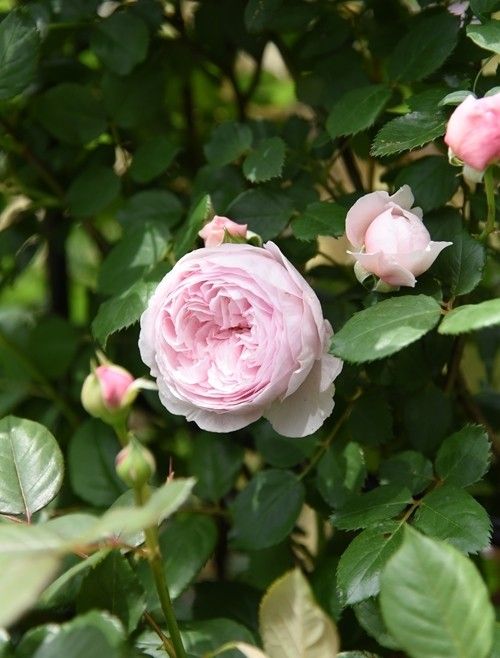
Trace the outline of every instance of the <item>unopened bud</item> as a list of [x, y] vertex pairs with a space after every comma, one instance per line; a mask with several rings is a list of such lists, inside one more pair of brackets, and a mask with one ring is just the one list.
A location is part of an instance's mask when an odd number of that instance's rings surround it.
[[129, 408], [138, 394], [138, 387], [133, 376], [125, 369], [113, 364], [105, 364], [97, 367], [85, 380], [82, 388], [81, 397], [82, 405], [90, 415], [101, 419], [108, 423], [112, 424], [126, 416]]
[[154, 458], [151, 452], [139, 442], [136, 438], [132, 436], [129, 443], [118, 454], [115, 461], [116, 471], [119, 477], [130, 487], [139, 487], [147, 483], [155, 471], [156, 467]]
[[204, 241], [205, 247], [217, 247], [224, 243], [228, 242], [245, 243], [247, 235], [247, 224], [239, 224], [233, 221], [228, 218], [216, 215], [211, 221], [206, 224], [198, 234]]

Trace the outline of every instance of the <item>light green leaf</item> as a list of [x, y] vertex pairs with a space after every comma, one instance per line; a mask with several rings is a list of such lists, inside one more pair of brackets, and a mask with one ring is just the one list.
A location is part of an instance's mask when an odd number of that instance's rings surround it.
[[444, 134], [446, 126], [446, 118], [438, 112], [432, 113], [412, 112], [406, 115], [394, 119], [385, 124], [377, 134], [373, 143], [371, 151], [372, 155], [377, 157], [391, 155], [403, 151], [420, 147]]
[[99, 291], [108, 294], [119, 294], [125, 292], [135, 283], [146, 275], [156, 265], [165, 258], [170, 238], [170, 232], [168, 226], [163, 222], [145, 221], [127, 230], [120, 241], [114, 246], [103, 262], [99, 271], [98, 284]]
[[459, 307], [446, 314], [437, 331], [442, 334], [450, 334], [454, 335], [468, 332], [499, 324], [500, 324], [500, 299], [492, 299], [476, 304], [470, 304]]
[[423, 19], [399, 41], [388, 62], [388, 74], [391, 80], [415, 81], [424, 79], [440, 67], [452, 52], [456, 46], [459, 27], [459, 21], [448, 13], [444, 12]]
[[335, 624], [314, 601], [309, 584], [299, 569], [295, 569], [273, 583], [262, 600], [259, 613], [261, 634], [265, 651], [271, 658], [323, 658], [336, 655], [339, 648], [339, 638]]
[[449, 105], [458, 105], [462, 103], [467, 97], [471, 95], [472, 92], [468, 90], [458, 90], [460, 91], [455, 91], [448, 94], [438, 103], [439, 107]]
[[127, 560], [117, 551], [112, 551], [104, 560], [99, 562], [85, 577], [81, 585], [76, 601], [77, 610], [79, 614], [95, 609], [103, 609], [120, 619], [128, 633], [135, 630], [146, 607], [145, 593], [134, 571]]
[[141, 183], [145, 183], [154, 179], [164, 172], [171, 165], [180, 149], [167, 136], [159, 135], [141, 144], [135, 153], [129, 171], [130, 177], [136, 182]]
[[208, 218], [213, 213], [211, 199], [209, 195], [204, 195], [194, 206], [189, 213], [186, 221], [183, 225], [175, 249], [175, 254], [178, 259], [187, 253], [193, 248], [198, 236], [199, 232]]
[[247, 125], [234, 122], [227, 122], [216, 127], [204, 148], [205, 155], [210, 164], [221, 166], [228, 164], [236, 160], [247, 151], [250, 149], [252, 142], [252, 134], [251, 129]]
[[90, 43], [91, 47], [107, 68], [120, 75], [128, 75], [134, 67], [146, 58], [149, 41], [149, 35], [147, 27], [142, 19], [128, 11], [118, 11], [99, 23], [92, 34]]
[[492, 20], [482, 24], [476, 24], [468, 25], [466, 31], [467, 35], [475, 44], [484, 49], [495, 53], [500, 54], [500, 21], [496, 20]]
[[68, 451], [68, 468], [71, 486], [75, 493], [87, 502], [97, 506], [108, 506], [116, 500], [127, 488], [115, 472], [115, 459], [119, 449], [119, 444], [112, 429], [97, 419], [89, 419], [79, 427], [75, 434], [71, 438]]
[[227, 209], [227, 214], [235, 221], [248, 224], [248, 228], [261, 236], [264, 241], [276, 237], [286, 226], [293, 212], [293, 203], [290, 197], [282, 192], [277, 192], [266, 189], [252, 189], [244, 192], [237, 197]]
[[321, 201], [309, 204], [301, 215], [297, 218], [292, 220], [291, 226], [293, 233], [298, 239], [307, 241], [314, 240], [319, 236], [328, 236], [339, 237], [345, 233], [345, 226], [346, 208], [336, 203], [325, 201]]
[[488, 470], [491, 458], [491, 445], [486, 432], [482, 426], [467, 425], [461, 430], [448, 437], [441, 445], [436, 458], [436, 474], [448, 484], [463, 487], [469, 486], [482, 478]]
[[382, 84], [359, 87], [345, 93], [334, 105], [327, 119], [326, 127], [330, 135], [334, 139], [339, 136], [355, 134], [372, 126], [392, 95], [391, 89]]
[[394, 553], [401, 543], [402, 539], [402, 530], [403, 524], [392, 521], [386, 521], [375, 528], [371, 528], [363, 531], [354, 539], [340, 558], [337, 573], [338, 590], [345, 604], [355, 604], [378, 594], [380, 587], [380, 574], [389, 557]]
[[64, 467], [62, 453], [55, 439], [49, 431], [41, 424], [12, 416], [9, 416], [0, 421], [0, 512], [10, 514], [22, 514], [29, 520], [33, 513], [47, 505], [56, 495], [62, 484]]
[[425, 495], [418, 508], [414, 522], [414, 526], [429, 536], [445, 540], [463, 552], [468, 553], [477, 553], [489, 544], [491, 529], [491, 522], [486, 511], [471, 495], [459, 488], [446, 484]]
[[402, 546], [388, 563], [382, 576], [381, 603], [383, 617], [390, 633], [411, 658], [488, 658], [492, 646], [494, 623], [494, 613], [486, 586], [473, 563], [454, 548], [440, 541], [428, 538], [407, 527]]
[[232, 506], [233, 518], [233, 526], [230, 536], [235, 547], [250, 550], [257, 550], [278, 544], [290, 533], [301, 510], [305, 494], [303, 485], [296, 475], [289, 471], [269, 469], [256, 474], [242, 492], [238, 494]]
[[10, 99], [23, 91], [33, 80], [35, 75], [39, 48], [39, 38], [35, 25], [31, 19], [19, 12], [11, 10], [0, 24], [0, 100]]
[[89, 658], [89, 656], [102, 656], [108, 658], [119, 658], [122, 654], [118, 648], [112, 646], [106, 636], [100, 629], [90, 626], [82, 626], [80, 627], [69, 624], [62, 628], [57, 634], [48, 637], [34, 654], [33, 658]]
[[98, 164], [94, 164], [85, 169], [78, 177], [73, 180], [68, 190], [66, 199], [71, 213], [75, 218], [91, 217], [97, 214], [109, 205], [118, 195], [120, 191], [120, 180], [111, 168]]
[[372, 653], [363, 651], [349, 651], [343, 652], [337, 654], [336, 658], [380, 658], [377, 654]]
[[333, 338], [330, 351], [333, 354], [353, 363], [359, 363], [376, 360], [397, 352], [420, 338], [433, 328], [439, 320], [441, 313], [440, 305], [432, 298], [424, 295], [394, 297], [354, 314]]
[[398, 485], [384, 485], [376, 488], [366, 493], [352, 496], [344, 503], [340, 510], [334, 512], [331, 518], [333, 525], [344, 530], [354, 530], [377, 524], [381, 521], [394, 517], [398, 514], [411, 502], [412, 498], [410, 491], [405, 487]]
[[106, 128], [106, 121], [104, 110], [90, 88], [76, 83], [61, 83], [51, 88], [42, 95], [38, 102], [36, 116], [45, 129], [56, 138], [64, 142], [74, 145], [82, 145], [98, 137]]
[[353, 610], [360, 625], [370, 636], [377, 640], [377, 644], [390, 649], [398, 649], [397, 644], [390, 635], [383, 620], [378, 599], [372, 597], [353, 606]]
[[266, 181], [281, 176], [285, 159], [285, 142], [279, 137], [273, 137], [264, 140], [247, 156], [243, 164], [243, 172], [246, 178], [253, 183]]

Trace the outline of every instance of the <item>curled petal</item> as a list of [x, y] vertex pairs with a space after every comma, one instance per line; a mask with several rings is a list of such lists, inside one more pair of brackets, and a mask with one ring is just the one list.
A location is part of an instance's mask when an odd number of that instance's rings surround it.
[[431, 241], [425, 249], [416, 251], [409, 253], [398, 254], [395, 258], [399, 265], [411, 271], [416, 276], [418, 276], [429, 269], [434, 262], [441, 251], [452, 244], [452, 242], [437, 241]]
[[392, 286], [405, 286], [414, 287], [416, 282], [415, 276], [407, 269], [396, 262], [396, 257], [382, 252], [372, 253], [359, 253], [347, 252], [352, 254], [357, 261], [368, 271], [374, 274], [384, 281]]
[[384, 191], [378, 191], [365, 195], [357, 200], [347, 213], [346, 220], [346, 235], [351, 244], [356, 248], [360, 248], [364, 243], [364, 236], [369, 226], [376, 217], [385, 210], [390, 197], [388, 193]]

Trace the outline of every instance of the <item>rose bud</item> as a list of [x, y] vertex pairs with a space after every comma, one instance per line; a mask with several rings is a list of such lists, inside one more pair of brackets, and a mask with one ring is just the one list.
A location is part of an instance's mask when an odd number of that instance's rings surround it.
[[106, 364], [96, 367], [86, 378], [83, 385], [81, 395], [82, 405], [90, 415], [111, 423], [127, 414], [129, 408], [137, 396], [140, 386], [131, 374], [125, 369], [113, 364]]
[[263, 416], [269, 420], [276, 431], [285, 436], [303, 437], [317, 430], [333, 410], [334, 381], [342, 367], [342, 361], [328, 354], [332, 330], [329, 322], [324, 319], [319, 301], [312, 288], [271, 241], [260, 248], [245, 244], [223, 244], [215, 248], [198, 249], [181, 258], [159, 284], [142, 316], [139, 343], [142, 358], [157, 381], [161, 401], [170, 413], [183, 415], [203, 429], [218, 432], [231, 432], [244, 427]]
[[356, 251], [348, 251], [357, 260], [355, 268], [356, 276], [361, 280], [372, 274], [380, 278], [382, 282], [392, 287], [407, 286], [414, 287], [418, 276], [428, 269], [442, 250], [452, 242], [434, 242], [422, 221], [422, 212], [420, 208], [412, 208], [414, 198], [409, 186], [404, 185], [392, 196], [382, 190], [362, 196], [349, 210], [346, 217], [346, 231], [347, 237]]
[[147, 483], [156, 470], [156, 466], [154, 458], [151, 452], [139, 442], [136, 438], [132, 436], [128, 444], [120, 451], [116, 457], [115, 464], [117, 475], [130, 487], [140, 487]]
[[487, 166], [500, 158], [500, 93], [491, 96], [478, 99], [471, 95], [466, 98], [455, 110], [449, 120], [445, 137], [445, 141], [454, 155], [467, 165], [478, 171], [483, 171]]
[[198, 234], [204, 241], [205, 247], [216, 247], [226, 242], [238, 242], [245, 243], [247, 235], [247, 225], [239, 224], [225, 217], [215, 215], [211, 221], [206, 224]]

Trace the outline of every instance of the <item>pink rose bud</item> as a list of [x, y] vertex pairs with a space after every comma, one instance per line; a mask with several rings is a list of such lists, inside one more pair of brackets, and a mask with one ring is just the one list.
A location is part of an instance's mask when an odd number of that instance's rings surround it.
[[268, 242], [261, 248], [245, 244], [226, 243], [215, 249], [198, 249], [182, 257], [159, 284], [142, 316], [139, 343], [142, 358], [156, 378], [161, 401], [170, 413], [183, 415], [203, 429], [216, 432], [232, 432], [248, 425], [263, 416], [268, 419], [279, 434], [292, 437], [306, 436], [317, 430], [333, 410], [334, 381], [342, 367], [342, 361], [328, 354], [332, 330], [329, 322], [324, 319], [319, 300], [310, 286], [274, 243]]
[[477, 99], [472, 95], [468, 96], [455, 110], [449, 120], [445, 137], [445, 141], [455, 156], [475, 170], [482, 171], [490, 164], [500, 159], [500, 93], [492, 96]]
[[241, 238], [238, 241], [244, 242], [247, 235], [247, 225], [239, 224], [225, 217], [216, 215], [210, 222], [206, 224], [198, 234], [204, 241], [206, 247], [215, 247], [219, 246], [225, 242], [230, 242], [225, 238]]
[[124, 415], [136, 397], [138, 392], [137, 380], [125, 369], [113, 364], [105, 364], [99, 366], [87, 376], [83, 384], [81, 396], [82, 404], [88, 413], [109, 423]]
[[420, 208], [412, 208], [414, 198], [409, 186], [405, 185], [391, 197], [387, 192], [378, 191], [363, 196], [351, 207], [346, 218], [346, 231], [347, 237], [356, 251], [349, 251], [357, 261], [355, 268], [357, 277], [362, 279], [372, 274], [380, 278], [382, 282], [392, 287], [407, 286], [414, 287], [418, 276], [427, 270], [445, 247], [451, 245], [451, 242], [435, 242], [430, 239], [429, 233], [422, 221], [422, 212]]

